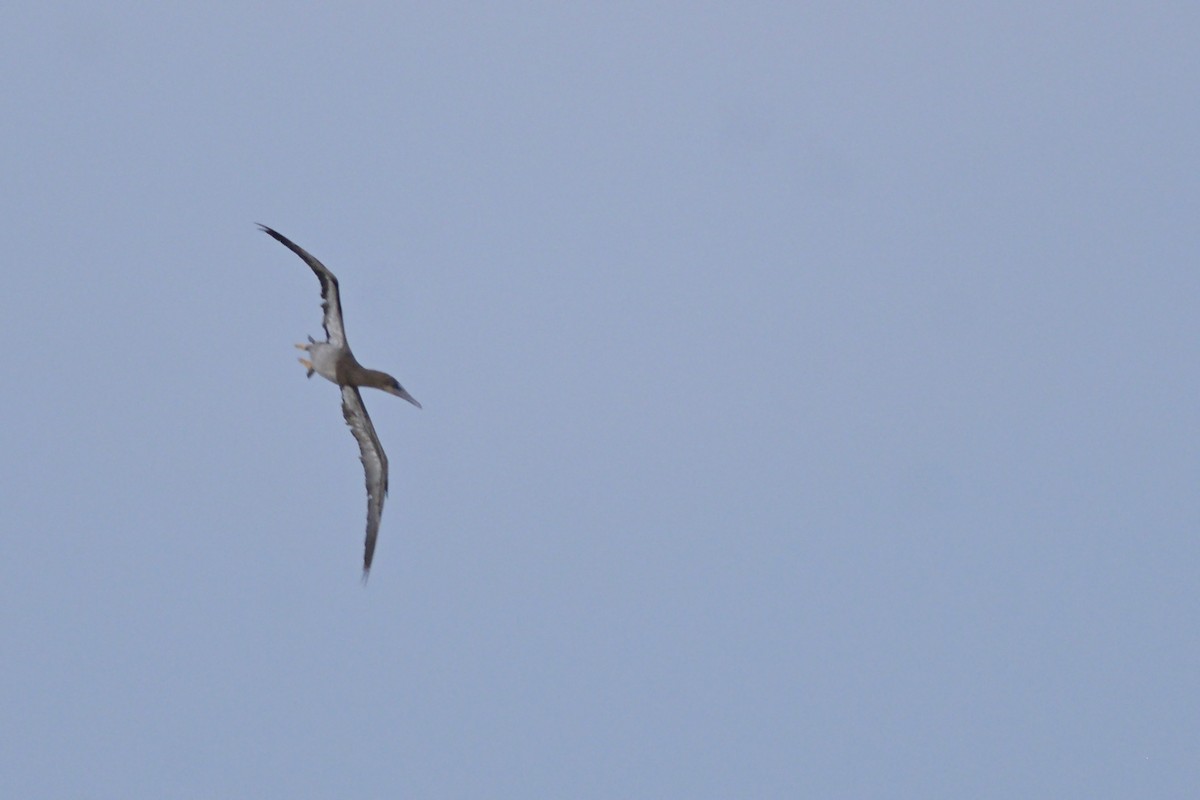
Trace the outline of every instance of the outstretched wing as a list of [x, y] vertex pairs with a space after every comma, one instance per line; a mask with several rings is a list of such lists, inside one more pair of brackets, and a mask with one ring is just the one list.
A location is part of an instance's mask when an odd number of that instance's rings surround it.
[[259, 224], [260, 229], [281, 243], [301, 258], [313, 271], [320, 281], [324, 315], [323, 324], [328, 342], [338, 347], [344, 346], [346, 342], [340, 300], [338, 281], [332, 272], [313, 256], [286, 237], [267, 226]]
[[367, 497], [367, 523], [364, 550], [363, 575], [364, 582], [369, 574], [375, 548], [384, 502], [388, 487], [388, 462], [357, 387], [350, 385], [341, 386], [343, 413], [346, 421], [359, 445], [361, 460], [364, 468]]

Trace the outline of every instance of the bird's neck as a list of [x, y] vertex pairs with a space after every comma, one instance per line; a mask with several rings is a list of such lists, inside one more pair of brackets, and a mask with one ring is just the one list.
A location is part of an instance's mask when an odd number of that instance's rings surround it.
[[389, 374], [380, 371], [366, 368], [362, 368], [358, 376], [359, 385], [376, 388], [381, 388], [392, 385], [393, 379]]

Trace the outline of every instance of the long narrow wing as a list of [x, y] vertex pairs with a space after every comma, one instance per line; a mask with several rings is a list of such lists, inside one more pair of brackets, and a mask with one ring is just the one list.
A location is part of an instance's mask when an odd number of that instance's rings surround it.
[[388, 487], [388, 461], [356, 386], [348, 385], [341, 387], [343, 412], [346, 421], [359, 445], [361, 460], [364, 468], [367, 497], [367, 523], [364, 549], [363, 580], [367, 578], [372, 563], [384, 502]]
[[340, 300], [338, 281], [334, 274], [318, 260], [306, 251], [281, 234], [267, 226], [259, 224], [260, 229], [281, 243], [302, 259], [317, 276], [321, 284], [322, 306], [324, 314], [323, 324], [328, 342], [338, 347], [344, 346], [346, 342]]

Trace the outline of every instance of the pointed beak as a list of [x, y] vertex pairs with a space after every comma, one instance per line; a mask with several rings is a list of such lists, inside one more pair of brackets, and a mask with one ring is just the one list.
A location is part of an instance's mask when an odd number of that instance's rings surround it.
[[422, 408], [421, 404], [402, 387], [395, 388], [385, 387], [384, 391], [402, 398], [411, 403], [418, 408]]

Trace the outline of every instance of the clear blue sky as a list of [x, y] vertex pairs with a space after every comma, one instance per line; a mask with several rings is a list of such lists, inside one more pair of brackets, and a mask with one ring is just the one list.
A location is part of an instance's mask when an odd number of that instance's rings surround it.
[[[0, 785], [6, 798], [175, 798], [1191, 798], [1200, 784], [1200, 360], [1200, 105], [1200, 13], [1193, 4], [837, 4], [417, 4], [42, 5], [9, 9], [0, 32], [0, 217], [5, 263], [4, 389], [0, 394]], [[291, 344], [321, 330], [317, 280], [254, 223], [276, 226], [340, 275], [350, 339], [363, 362], [396, 374], [425, 410], [375, 391], [365, 398], [392, 463], [391, 490], [370, 585], [359, 585], [365, 505], [358, 455], [331, 384], [305, 380]]]

